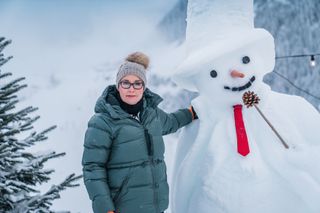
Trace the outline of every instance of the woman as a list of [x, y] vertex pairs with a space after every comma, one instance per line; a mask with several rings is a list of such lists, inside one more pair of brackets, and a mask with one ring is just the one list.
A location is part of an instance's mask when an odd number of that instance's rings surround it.
[[85, 137], [83, 158], [82, 160], [84, 181], [91, 200], [94, 213], [120, 212], [125, 213], [161, 213], [168, 207], [168, 196], [169, 192], [166, 174], [166, 166], [164, 160], [164, 144], [162, 136], [174, 132], [191, 122], [195, 114], [192, 108], [188, 109], [182, 109], [174, 113], [168, 114], [158, 108], [158, 104], [162, 101], [161, 97], [146, 88], [146, 72], [149, 62], [148, 57], [142, 53], [137, 52], [128, 56], [125, 61], [120, 67], [116, 79], [116, 85], [108, 86], [98, 100], [95, 107], [95, 113], [89, 122]]

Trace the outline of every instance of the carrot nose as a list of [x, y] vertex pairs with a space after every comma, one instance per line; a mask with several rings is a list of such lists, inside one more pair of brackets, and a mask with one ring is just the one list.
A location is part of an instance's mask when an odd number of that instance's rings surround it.
[[241, 78], [245, 77], [245, 74], [242, 73], [236, 70], [232, 70], [231, 73], [230, 73], [233, 78]]

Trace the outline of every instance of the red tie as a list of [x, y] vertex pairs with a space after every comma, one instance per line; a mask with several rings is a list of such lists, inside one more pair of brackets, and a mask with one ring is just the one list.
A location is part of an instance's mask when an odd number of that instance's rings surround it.
[[240, 105], [235, 105], [233, 106], [234, 110], [235, 125], [236, 129], [237, 141], [237, 145], [238, 153], [239, 153], [244, 156], [248, 155], [250, 151], [246, 132], [243, 120], [242, 113], [242, 105], [238, 104]]

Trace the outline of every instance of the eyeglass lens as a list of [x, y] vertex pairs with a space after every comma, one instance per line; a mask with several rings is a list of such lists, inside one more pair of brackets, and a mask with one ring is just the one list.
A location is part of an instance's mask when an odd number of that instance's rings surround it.
[[130, 83], [129, 81], [124, 81], [120, 82], [121, 87], [125, 89], [129, 89], [132, 85], [134, 89], [141, 89], [143, 86], [143, 82], [139, 81], [135, 81], [134, 83]]

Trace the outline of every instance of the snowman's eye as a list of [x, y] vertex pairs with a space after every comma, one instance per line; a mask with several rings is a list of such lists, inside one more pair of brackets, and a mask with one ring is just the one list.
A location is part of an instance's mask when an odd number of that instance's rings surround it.
[[243, 64], [248, 64], [250, 62], [250, 58], [248, 56], [244, 56], [242, 59]]
[[217, 76], [217, 71], [213, 70], [210, 72], [210, 76], [213, 78], [216, 78]]

